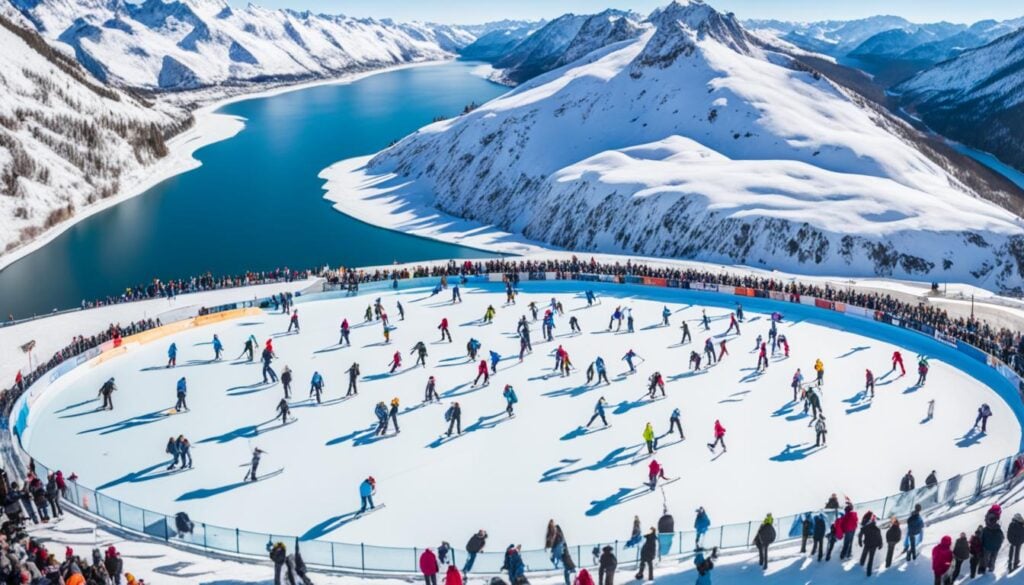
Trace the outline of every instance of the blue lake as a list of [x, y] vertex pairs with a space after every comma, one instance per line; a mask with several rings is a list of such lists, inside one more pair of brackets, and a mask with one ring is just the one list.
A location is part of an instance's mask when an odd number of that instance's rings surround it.
[[371, 76], [350, 84], [326, 85], [227, 105], [219, 111], [246, 118], [246, 128], [234, 138], [201, 149], [195, 156], [204, 163], [200, 168], [168, 180], [141, 195], [83, 220], [37, 251], [0, 271], [0, 312], [21, 317], [79, 305], [80, 301], [118, 293], [127, 285], [204, 273], [225, 274], [287, 266], [301, 268], [323, 265], [373, 265], [393, 262], [489, 256], [481, 251], [373, 227], [339, 213], [324, 199], [319, 171], [340, 159], [373, 153], [440, 116], [455, 116], [470, 102], [482, 103], [508, 90], [473, 74], [474, 63], [453, 62], [445, 64], [396, 70]]

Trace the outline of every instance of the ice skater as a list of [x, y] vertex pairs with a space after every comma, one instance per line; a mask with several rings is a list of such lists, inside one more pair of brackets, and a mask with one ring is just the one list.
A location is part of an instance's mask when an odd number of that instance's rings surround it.
[[506, 412], [510, 418], [514, 416], [514, 405], [519, 401], [512, 385], [506, 383], [502, 394], [506, 401]]
[[819, 417], [815, 423], [815, 430], [816, 440], [815, 447], [824, 446], [826, 445], [826, 441], [827, 429], [824, 415]]
[[819, 388], [823, 385], [824, 376], [825, 372], [824, 365], [820, 358], [815, 360], [814, 368], [816, 375], [816, 383]]
[[421, 366], [426, 367], [427, 348], [423, 341], [418, 341], [413, 347], [410, 351], [410, 355], [414, 353], [417, 355], [417, 360], [413, 367], [423, 365]]
[[736, 313], [730, 313], [730, 323], [726, 333], [727, 336], [729, 334], [735, 329], [737, 335], [740, 335], [740, 330], [739, 323], [736, 316]]
[[180, 412], [183, 410], [188, 411], [187, 402], [186, 404], [187, 384], [186, 379], [183, 375], [177, 382], [176, 387], [176, 395], [177, 399], [175, 407], [175, 412]]
[[286, 399], [282, 398], [279, 402], [276, 408], [277, 412], [281, 418], [281, 425], [287, 424], [290, 412], [290, 408], [288, 403]]
[[631, 373], [636, 373], [636, 368], [633, 359], [640, 359], [643, 363], [644, 359], [631, 349], [629, 349], [622, 359], [627, 362]]
[[[992, 411], [990, 407], [987, 403], [983, 403], [978, 409], [978, 413], [974, 425], [974, 430], [979, 430], [979, 426], [982, 433], [987, 433], [987, 421], [992, 415]], [[932, 416], [929, 413], [929, 418]]]
[[350, 339], [350, 327], [349, 323], [346, 317], [341, 323], [340, 328], [340, 334], [338, 343], [339, 347], [341, 345], [351, 346]]
[[349, 381], [346, 396], [352, 396], [358, 394], [357, 382], [360, 375], [360, 368], [358, 363], [354, 362], [346, 372], [349, 377]]
[[796, 403], [798, 399], [798, 394], [803, 383], [804, 379], [800, 368], [797, 369], [792, 378], [791, 385], [793, 392], [793, 397], [792, 402]]
[[166, 367], [168, 368], [176, 366], [177, 348], [176, 343], [172, 342], [168, 348], [167, 353], [168, 357], [168, 361]]
[[582, 333], [578, 320], [576, 316], [571, 316], [569, 320], [570, 329], [572, 333], [578, 334]]
[[605, 414], [606, 399], [602, 396], [599, 399], [595, 405], [593, 414], [586, 426], [588, 429], [599, 417], [605, 427], [609, 426]]
[[483, 377], [483, 385], [485, 386], [489, 385], [489, 370], [488, 365], [486, 360], [480, 360], [478, 367], [478, 372], [476, 377], [472, 385], [475, 388], [480, 381], [480, 378]]
[[727, 347], [727, 343], [726, 339], [722, 339], [719, 343], [719, 348], [718, 361], [721, 362], [723, 357], [729, 354]]
[[655, 434], [651, 423], [647, 421], [642, 435], [648, 454], [654, 454], [656, 449], [655, 442]]
[[359, 489], [359, 493], [361, 501], [361, 506], [358, 513], [362, 514], [366, 512], [368, 505], [371, 510], [375, 507], [372, 499], [376, 492], [376, 483], [374, 478], [371, 476], [361, 482]]
[[393, 425], [396, 433], [400, 433], [400, 430], [398, 422], [399, 407], [400, 403], [398, 397], [393, 397], [393, 398], [390, 404], [390, 408], [388, 412], [388, 417], [390, 421]]
[[113, 376], [101, 385], [97, 396], [102, 397], [103, 400], [101, 410], [113, 410], [112, 394], [116, 389], [115, 380]]
[[663, 306], [662, 317], [662, 326], [669, 327], [670, 325], [669, 319], [672, 314], [670, 310], [667, 306]]
[[497, 374], [497, 366], [501, 359], [501, 355], [496, 352], [492, 350], [489, 350], [490, 368], [492, 374]]
[[177, 448], [180, 458], [182, 469], [192, 469], [193, 464], [190, 452], [191, 445], [189, 440], [183, 435], [179, 435], [176, 441]]
[[427, 403], [434, 402], [440, 402], [440, 398], [436, 390], [436, 382], [435, 378], [432, 374], [428, 379], [425, 389], [423, 402]]
[[240, 359], [244, 356], [247, 356], [247, 361], [251, 363], [254, 359], [254, 353], [256, 345], [255, 337], [251, 336], [245, 341], [242, 353], [235, 359]]
[[726, 430], [717, 418], [714, 424], [714, 437], [715, 439], [713, 443], [708, 443], [707, 445], [710, 451], [714, 453], [716, 447], [720, 444], [722, 448], [723, 453], [727, 451], [727, 448], [724, 439], [726, 432]]
[[265, 385], [269, 381], [276, 383], [278, 380], [278, 376], [271, 366], [271, 361], [276, 357], [271, 346], [268, 341], [267, 345], [264, 349], [261, 357], [263, 365], [262, 373], [263, 375], [263, 382]]
[[283, 370], [280, 376], [280, 380], [282, 384], [284, 392], [284, 396], [287, 400], [291, 398], [290, 392], [291, 388], [291, 384], [293, 377], [292, 370], [286, 365]]
[[446, 435], [450, 437], [452, 434], [453, 430], [457, 430], [457, 434], [461, 436], [461, 408], [458, 402], [454, 402], [445, 412], [445, 420], [449, 423]]
[[321, 396], [324, 390], [325, 384], [323, 377], [318, 371], [315, 371], [311, 379], [310, 386], [310, 396], [315, 395], [316, 403], [321, 405]]
[[217, 334], [214, 334], [213, 337], [212, 344], [215, 354], [214, 361], [219, 361], [222, 359], [223, 345]]
[[300, 332], [299, 324], [299, 320], [297, 310], [294, 310], [291, 316], [288, 328], [286, 333], [290, 333], [294, 327], [296, 334]]
[[389, 410], [384, 401], [379, 401], [375, 407], [374, 413], [378, 421], [378, 425], [374, 435], [377, 436], [384, 436], [387, 431], [389, 423]]
[[767, 343], [762, 342], [759, 349], [757, 366], [756, 370], [760, 372], [760, 371], [767, 370], [769, 364], [767, 354]]
[[657, 391], [660, 389], [662, 397], [666, 397], [664, 380], [659, 371], [655, 371], [649, 378], [648, 382], [648, 395], [651, 400], [655, 399]]
[[462, 302], [461, 294], [459, 285], [457, 284], [452, 287], [452, 304], [458, 303]]
[[671, 434], [674, 430], [678, 429], [680, 440], [685, 440], [683, 429], [681, 423], [681, 411], [677, 406], [672, 412], [670, 416], [670, 427], [667, 435]]
[[688, 325], [686, 321], [684, 320], [679, 328], [682, 330], [682, 338], [679, 345], [683, 345], [692, 340], [691, 334]]
[[929, 365], [927, 357], [923, 356], [918, 356], [918, 371], [919, 377], [915, 385], [918, 386], [923, 386], [926, 381], [929, 369]]
[[906, 373], [901, 352], [897, 350], [892, 353], [892, 367], [890, 371], [895, 371], [898, 365], [901, 372], [901, 376], [905, 375]]
[[875, 394], [875, 378], [873, 372], [869, 369], [865, 369], [865, 394], [870, 396], [870, 398], [874, 398]]
[[257, 481], [257, 472], [262, 455], [267, 452], [257, 447], [253, 451], [250, 464], [250, 467], [245, 477], [244, 481]]
[[402, 357], [400, 351], [395, 351], [391, 361], [388, 365], [390, 366], [389, 374], [392, 374], [400, 368], [402, 361]]
[[715, 353], [714, 344], [711, 338], [707, 338], [704, 345], [704, 351], [707, 361], [709, 367], [716, 362], [716, 357]]
[[702, 316], [701, 320], [705, 331], [710, 331], [710, 320], [706, 313], [706, 310], [702, 309]]

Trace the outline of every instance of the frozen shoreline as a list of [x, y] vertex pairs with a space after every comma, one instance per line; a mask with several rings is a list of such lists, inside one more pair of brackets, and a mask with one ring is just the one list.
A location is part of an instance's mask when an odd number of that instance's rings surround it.
[[222, 107], [242, 101], [272, 97], [286, 93], [328, 85], [348, 84], [373, 75], [409, 68], [444, 64], [447, 60], [411, 63], [345, 75], [336, 78], [315, 80], [291, 85], [283, 85], [226, 97], [221, 92], [204, 97], [203, 92], [163, 98], [172, 100], [194, 95], [202, 105], [192, 112], [195, 122], [192, 127], [168, 140], [168, 155], [151, 166], [140, 169], [120, 192], [116, 195], [79, 210], [73, 217], [47, 230], [31, 242], [0, 256], [0, 271], [48, 244], [73, 226], [93, 215], [146, 192], [166, 180], [200, 167], [203, 163], [193, 155], [202, 148], [234, 137], [245, 128], [245, 119], [239, 116], [217, 113]]

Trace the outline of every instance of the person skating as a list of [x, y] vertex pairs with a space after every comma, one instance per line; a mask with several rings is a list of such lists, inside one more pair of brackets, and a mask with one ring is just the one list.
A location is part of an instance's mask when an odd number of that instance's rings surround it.
[[605, 545], [601, 550], [601, 554], [598, 560], [598, 585], [614, 585], [614, 575], [617, 568], [617, 559], [611, 546]]
[[891, 371], [895, 371], [898, 366], [901, 371], [901, 376], [905, 375], [906, 373], [901, 352], [897, 350], [893, 352], [892, 357], [892, 366]]
[[316, 404], [321, 404], [321, 397], [324, 390], [325, 384], [323, 377], [318, 371], [315, 371], [311, 379], [310, 386], [310, 396], [315, 395]]
[[506, 304], [515, 304], [515, 300], [516, 292], [514, 288], [513, 284], [511, 280], [506, 280]]
[[788, 342], [788, 338], [783, 334], [778, 335], [778, 344], [782, 346], [784, 353], [784, 357], [788, 358], [790, 355], [790, 346]]
[[346, 396], [358, 395], [357, 381], [360, 374], [360, 368], [358, 363], [354, 362], [346, 372], [349, 377], [349, 382]]
[[180, 412], [183, 410], [187, 411], [188, 409], [186, 401], [187, 387], [186, 379], [183, 375], [177, 382], [176, 387], [176, 395], [177, 399], [175, 407], [175, 412]]
[[477, 354], [481, 347], [481, 343], [474, 338], [470, 338], [466, 345], [467, 355], [470, 361], [475, 361], [477, 357]]
[[267, 452], [257, 447], [253, 451], [250, 464], [250, 468], [245, 477], [245, 481], [257, 481], [257, 472], [262, 455]]
[[402, 357], [400, 351], [395, 351], [391, 361], [388, 365], [390, 366], [389, 374], [392, 374], [400, 368], [402, 361]]
[[1009, 546], [1008, 567], [1008, 572], [1011, 573], [1019, 568], [1021, 564], [1021, 549], [1024, 544], [1024, 517], [1020, 513], [1016, 513], [1007, 527], [1006, 532], [1006, 539]]
[[647, 449], [648, 454], [654, 454], [655, 450], [655, 434], [652, 426], [650, 422], [647, 422], [642, 435], [644, 441]]
[[679, 345], [683, 345], [692, 340], [691, 334], [688, 325], [685, 319], [681, 324], [680, 328], [682, 331], [682, 337]]
[[271, 366], [271, 361], [276, 357], [268, 340], [268, 345], [263, 349], [261, 357], [263, 365], [262, 373], [263, 375], [263, 382], [265, 385], [269, 381], [276, 383], [278, 380], [278, 376]]
[[289, 325], [286, 333], [290, 333], [294, 327], [296, 334], [300, 332], [299, 324], [299, 320], [297, 310], [294, 310], [290, 318]]
[[703, 507], [698, 507], [695, 513], [694, 527], [695, 531], [695, 547], [700, 548], [702, 539], [709, 529], [711, 524], [710, 519]]
[[485, 324], [489, 324], [493, 323], [493, 320], [496, 312], [493, 305], [488, 305], [483, 318], [482, 321]]
[[606, 419], [605, 412], [606, 400], [602, 395], [595, 405], [593, 414], [586, 426], [588, 429], [599, 417], [605, 427], [607, 427], [608, 423]]
[[710, 331], [710, 320], [706, 313], [706, 309], [702, 309], [702, 314], [701, 321], [703, 325], [705, 331]]
[[773, 525], [774, 521], [771, 514], [767, 514], [756, 534], [753, 543], [758, 550], [759, 558], [759, 563], [763, 570], [767, 570], [768, 564], [768, 552], [769, 546], [773, 543], [776, 538], [776, 532]]
[[103, 399], [101, 410], [113, 410], [112, 393], [117, 390], [113, 376], [101, 385], [101, 386], [97, 395]]
[[873, 399], [875, 395], [875, 378], [873, 372], [869, 369], [865, 369], [865, 394], [867, 394]]
[[417, 355], [417, 360], [413, 367], [420, 366], [426, 367], [427, 348], [423, 341], [418, 341], [413, 347], [410, 351], [410, 355], [414, 353]]
[[812, 420], [819, 418], [821, 411], [821, 407], [820, 398], [814, 388], [809, 387], [805, 389], [804, 396], [804, 407], [803, 412], [807, 413], [809, 407], [812, 412]]
[[624, 356], [623, 356], [622, 360], [626, 361], [630, 369], [630, 373], [635, 373], [636, 371], [635, 365], [633, 359], [639, 359], [644, 362], [644, 359], [631, 349], [630, 348]]
[[931, 556], [932, 560], [932, 568], [935, 585], [943, 585], [945, 577], [950, 570], [953, 561], [952, 540], [950, 536], [944, 535], [936, 546], [933, 547]]
[[658, 548], [658, 540], [655, 527], [651, 527], [649, 531], [644, 537], [644, 541], [640, 553], [640, 561], [638, 567], [638, 572], [635, 577], [638, 580], [643, 580], [644, 572], [644, 568], [647, 568], [648, 581], [653, 581], [653, 562], [656, 556]]
[[689, 365], [693, 371], [700, 371], [701, 359], [700, 354], [695, 351], [691, 351], [689, 361]]
[[482, 376], [484, 380], [483, 385], [485, 386], [489, 385], [489, 369], [488, 364], [486, 360], [480, 360], [477, 368], [478, 372], [476, 377], [472, 385], [474, 388], [479, 382]]
[[867, 576], [870, 577], [874, 568], [874, 560], [876, 552], [882, 548], [883, 542], [882, 534], [880, 529], [877, 525], [875, 516], [870, 514], [867, 524], [864, 525], [861, 532], [863, 537], [862, 550], [860, 561], [861, 566], [865, 566]]
[[611, 315], [608, 326], [607, 330], [611, 332], [613, 325], [617, 324], [616, 333], [621, 329], [621, 325], [623, 317], [621, 306], [617, 306]]
[[382, 324], [382, 331], [384, 340], [384, 344], [390, 344], [390, 332], [391, 328], [387, 324], [385, 320]]
[[454, 402], [445, 412], [445, 419], [449, 424], [446, 436], [451, 437], [453, 430], [457, 430], [457, 434], [461, 436], [461, 408], [458, 402]]
[[662, 317], [662, 326], [666, 327], [670, 326], [669, 319], [671, 315], [671, 311], [669, 310], [667, 306], [663, 306]]
[[378, 421], [378, 425], [374, 433], [375, 436], [384, 436], [387, 431], [389, 422], [389, 411], [387, 406], [384, 401], [379, 401], [374, 409], [374, 413]]
[[648, 475], [648, 480], [647, 484], [651, 491], [654, 491], [657, 485], [657, 479], [662, 479], [667, 480], [664, 468], [656, 459], [652, 459], [649, 464]]
[[177, 442], [174, 437], [170, 437], [165, 447], [165, 453], [172, 456], [173, 460], [171, 464], [165, 469], [172, 470], [178, 465], [180, 458], [180, 451]]
[[714, 437], [715, 439], [713, 443], [708, 443], [707, 445], [710, 451], [714, 452], [715, 448], [720, 444], [722, 447], [723, 454], [727, 449], [724, 438], [726, 430], [717, 418], [714, 425]]
[[716, 358], [714, 346], [713, 342], [711, 338], [707, 338], [704, 345], [704, 351], [707, 361], [709, 367], [716, 362]]
[[490, 371], [493, 375], [497, 373], [497, 364], [502, 360], [501, 355], [493, 350], [489, 350], [490, 367]]
[[885, 568], [891, 568], [895, 547], [902, 539], [902, 531], [899, 520], [894, 514], [890, 519], [890, 525], [885, 534], [886, 546]]
[[571, 316], [569, 320], [570, 330], [573, 333], [577, 334], [581, 334], [582, 332], [577, 316]]
[[759, 347], [758, 354], [758, 358], [756, 370], [759, 372], [767, 369], [769, 364], [767, 354], [767, 346], [763, 341]]
[[452, 290], [452, 304], [458, 303], [462, 302], [461, 294], [459, 284], [454, 284]]
[[800, 368], [797, 369], [792, 378], [791, 383], [791, 387], [793, 391], [793, 397], [792, 402], [797, 402], [800, 389], [803, 383], [804, 378]]
[[341, 323], [339, 329], [340, 336], [339, 337], [338, 346], [342, 345], [351, 346], [350, 339], [350, 326], [346, 317]]
[[366, 512], [368, 505], [371, 510], [375, 508], [373, 500], [373, 496], [376, 492], [376, 483], [374, 478], [371, 476], [362, 481], [359, 487], [359, 493], [361, 502], [361, 506], [358, 514], [362, 514]]
[[510, 418], [514, 416], [514, 405], [519, 401], [513, 388], [510, 384], [506, 384], [502, 394], [506, 402], [506, 412]]
[[424, 400], [425, 403], [436, 402], [440, 403], [440, 398], [436, 390], [436, 381], [434, 376], [430, 376], [425, 387]]
[[214, 361], [219, 361], [222, 359], [223, 345], [217, 334], [214, 334], [212, 344], [215, 354]]
[[179, 435], [176, 440], [177, 449], [180, 457], [181, 463], [183, 469], [192, 469], [191, 446], [190, 441], [183, 435]]
[[827, 429], [824, 415], [820, 415], [815, 422], [815, 430], [816, 440], [815, 447], [826, 446], [826, 441]]
[[740, 335], [740, 329], [738, 320], [735, 313], [730, 313], [730, 323], [728, 328], [726, 332], [726, 335], [730, 334], [735, 327], [736, 335]]
[[290, 413], [290, 408], [286, 399], [282, 398], [277, 405], [276, 409], [281, 418], [281, 423], [282, 425], [287, 423], [287, 420]]
[[400, 433], [400, 430], [397, 418], [398, 418], [400, 401], [397, 397], [393, 397], [393, 398], [390, 404], [390, 408], [388, 412], [388, 417], [394, 427], [396, 434]]
[[723, 356], [729, 355], [727, 348], [727, 339], [722, 339], [719, 343], [719, 353], [717, 359], [721, 363]]
[[679, 407], [674, 408], [670, 416], [670, 426], [668, 434], [671, 434], [674, 430], [678, 429], [680, 437], [680, 440], [685, 440], [683, 429], [681, 423], [681, 413]]
[[814, 369], [816, 373], [816, 380], [817, 386], [821, 387], [823, 385], [824, 375], [824, 365], [821, 359], [816, 359], [814, 366]]
[[980, 424], [980, 430], [983, 434], [987, 432], [987, 419], [992, 416], [992, 411], [988, 404], [984, 403], [979, 407], [977, 416], [974, 425], [974, 430], [978, 430]]
[[606, 366], [604, 361], [602, 357], [598, 356], [594, 362], [594, 366], [597, 373], [597, 384], [605, 383], [611, 385], [607, 375]]
[[247, 361], [251, 363], [254, 359], [254, 352], [257, 345], [254, 337], [250, 335], [245, 341], [242, 353], [235, 359], [241, 359], [242, 355], [247, 355]]
[[168, 348], [167, 352], [168, 360], [166, 367], [168, 368], [176, 366], [177, 348], [176, 343], [172, 342]]
[[284, 391], [284, 396], [287, 400], [291, 398], [290, 392], [291, 388], [291, 384], [293, 377], [292, 370], [286, 365], [281, 373], [280, 378]]
[[926, 382], [927, 377], [929, 370], [929, 364], [928, 359], [924, 355], [918, 356], [918, 371], [919, 377], [914, 386], [923, 386]]
[[648, 385], [648, 394], [650, 399], [655, 399], [657, 391], [660, 389], [662, 397], [666, 397], [664, 380], [660, 372], [656, 371], [649, 376]]

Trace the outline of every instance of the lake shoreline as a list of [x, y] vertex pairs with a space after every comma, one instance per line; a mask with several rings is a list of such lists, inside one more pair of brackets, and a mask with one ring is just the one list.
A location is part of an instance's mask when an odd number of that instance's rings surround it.
[[374, 75], [410, 68], [445, 64], [451, 60], [436, 60], [399, 65], [344, 75], [335, 78], [311, 80], [290, 85], [280, 85], [226, 97], [222, 95], [210, 96], [207, 101], [200, 96], [201, 106], [192, 112], [195, 122], [191, 127], [167, 141], [168, 155], [149, 167], [144, 168], [124, 187], [115, 195], [78, 210], [71, 218], [46, 230], [30, 242], [0, 256], [0, 272], [16, 262], [41, 249], [78, 223], [94, 215], [142, 194], [171, 178], [199, 168], [203, 163], [193, 155], [205, 147], [234, 137], [245, 128], [245, 120], [238, 116], [217, 113], [221, 108], [243, 101], [268, 98], [283, 94], [321, 86], [349, 84]]

